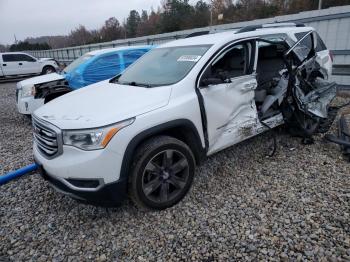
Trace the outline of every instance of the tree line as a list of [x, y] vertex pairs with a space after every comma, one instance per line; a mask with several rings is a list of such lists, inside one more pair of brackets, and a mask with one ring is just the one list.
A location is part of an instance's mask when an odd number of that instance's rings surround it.
[[[207, 2], [203, 0], [199, 0], [195, 4], [191, 5], [188, 0], [162, 0], [161, 5], [155, 10], [148, 12], [144, 9], [139, 12], [136, 10], [131, 10], [128, 16], [123, 23], [120, 23], [117, 18], [113, 17], [106, 20], [104, 24], [100, 29], [92, 30], [87, 30], [85, 26], [80, 25], [69, 33], [67, 36], [51, 36], [35, 38], [28, 38], [23, 41], [9, 47], [10, 51], [42, 49], [58, 48], [104, 42], [120, 39], [151, 35], [214, 25], [259, 19], [317, 9], [319, 0], [211, 0]], [[350, 0], [323, 0], [322, 8], [326, 8], [334, 6], [350, 4]]]

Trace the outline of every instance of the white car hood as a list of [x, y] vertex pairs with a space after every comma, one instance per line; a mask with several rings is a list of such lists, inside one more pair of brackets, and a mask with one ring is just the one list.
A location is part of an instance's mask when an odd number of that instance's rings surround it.
[[34, 112], [34, 116], [49, 122], [62, 129], [80, 129], [104, 126], [143, 114], [167, 105], [171, 94], [171, 87], [167, 86], [150, 88], [122, 85], [111, 83], [106, 80], [80, 89], [67, 94], [56, 99], [43, 106]]
[[64, 76], [56, 73], [50, 73], [52, 74], [48, 74], [35, 77], [30, 78], [19, 82], [17, 86], [25, 86], [29, 85], [32, 86], [32, 85], [44, 83], [53, 81], [57, 80], [64, 79]]
[[52, 58], [40, 58], [39, 61], [47, 61], [54, 60]]

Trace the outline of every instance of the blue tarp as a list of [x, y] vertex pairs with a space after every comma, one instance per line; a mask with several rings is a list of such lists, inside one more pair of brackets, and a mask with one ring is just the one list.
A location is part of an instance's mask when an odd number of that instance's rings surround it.
[[88, 57], [78, 66], [74, 68], [70, 71], [65, 73], [65, 77], [68, 82], [69, 86], [73, 89], [77, 89], [91, 84], [111, 78], [117, 75], [123, 71], [140, 57], [147, 52], [152, 48], [152, 46], [148, 46], [137, 49], [126, 49], [113, 51], [99, 55]]

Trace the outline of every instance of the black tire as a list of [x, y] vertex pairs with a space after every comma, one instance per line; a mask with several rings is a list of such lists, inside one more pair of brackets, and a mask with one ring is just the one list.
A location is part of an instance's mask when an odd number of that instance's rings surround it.
[[52, 66], [45, 66], [42, 71], [42, 75], [48, 74], [56, 72], [55, 68]]
[[129, 178], [129, 194], [134, 203], [139, 207], [145, 209], [160, 210], [168, 208], [178, 203], [187, 193], [192, 185], [195, 168], [195, 159], [193, 154], [189, 147], [181, 141], [172, 137], [166, 136], [159, 136], [150, 139], [144, 143], [137, 149], [131, 168], [131, 174]]

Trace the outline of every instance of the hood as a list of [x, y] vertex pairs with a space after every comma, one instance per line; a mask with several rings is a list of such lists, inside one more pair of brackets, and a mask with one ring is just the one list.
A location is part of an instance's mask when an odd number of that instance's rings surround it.
[[171, 92], [171, 86], [167, 86], [150, 88], [122, 85], [111, 83], [106, 80], [72, 92], [60, 97], [41, 107], [33, 113], [35, 116], [47, 121], [62, 129], [80, 129], [104, 126], [143, 114], [167, 105]]
[[48, 74], [35, 77], [30, 78], [19, 82], [18, 85], [18, 86], [22, 86], [33, 85], [44, 83], [59, 80], [64, 79], [64, 76], [56, 73], [50, 73], [52, 74]]
[[41, 58], [37, 60], [41, 61], [46, 61], [55, 60], [52, 58]]

